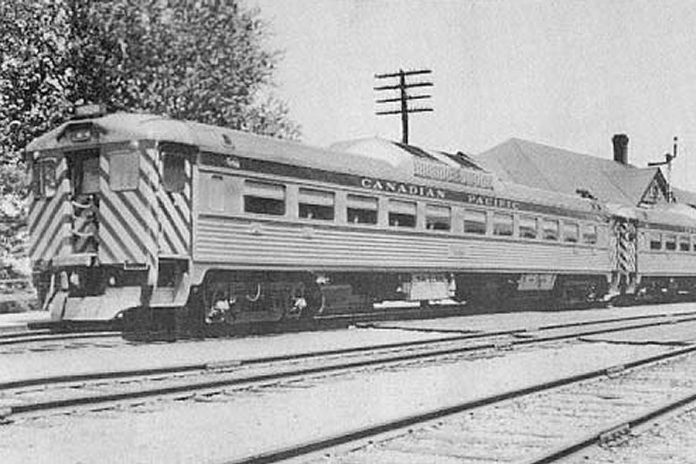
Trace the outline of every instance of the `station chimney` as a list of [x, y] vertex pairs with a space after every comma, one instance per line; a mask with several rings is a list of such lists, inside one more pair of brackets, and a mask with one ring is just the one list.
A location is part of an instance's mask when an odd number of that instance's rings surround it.
[[628, 155], [627, 150], [629, 139], [626, 134], [615, 134], [612, 138], [613, 145], [614, 161], [618, 162], [624, 165], [628, 163]]

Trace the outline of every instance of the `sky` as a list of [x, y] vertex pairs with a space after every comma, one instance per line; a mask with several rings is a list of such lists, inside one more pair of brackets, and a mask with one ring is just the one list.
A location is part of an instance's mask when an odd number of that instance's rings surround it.
[[326, 147], [333, 142], [375, 136], [400, 141], [401, 128], [399, 116], [375, 116], [377, 95], [375, 74], [412, 69], [431, 69], [431, 99], [423, 102], [435, 111], [410, 115], [410, 143], [427, 148], [476, 154], [514, 137], [610, 159], [612, 155], [611, 135], [622, 132], [629, 136], [629, 162], [643, 168], [649, 161], [664, 161], [664, 154], [672, 150], [672, 137], [679, 136], [679, 156], [674, 162], [672, 180], [678, 186], [696, 191], [696, 0], [247, 0], [248, 6], [258, 6], [272, 33], [268, 46], [284, 51], [277, 70], [275, 94], [288, 103], [291, 118], [302, 126], [303, 142]]

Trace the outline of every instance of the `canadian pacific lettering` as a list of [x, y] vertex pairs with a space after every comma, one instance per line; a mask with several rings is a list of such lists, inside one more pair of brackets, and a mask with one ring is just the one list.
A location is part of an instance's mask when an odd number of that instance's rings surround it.
[[518, 210], [521, 204], [512, 200], [484, 195], [470, 193], [464, 194], [457, 193], [441, 189], [406, 183], [369, 178], [361, 178], [361, 186], [368, 189], [392, 193], [396, 193], [430, 198], [454, 200], [482, 206]]
[[364, 188], [393, 193], [397, 193], [418, 196], [441, 199], [445, 199], [446, 197], [445, 191], [440, 189], [419, 185], [390, 181], [366, 178], [362, 178], [361, 184]]

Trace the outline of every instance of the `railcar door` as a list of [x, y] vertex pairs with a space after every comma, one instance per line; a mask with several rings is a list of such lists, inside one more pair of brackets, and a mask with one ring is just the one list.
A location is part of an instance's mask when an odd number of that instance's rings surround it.
[[158, 243], [160, 258], [179, 260], [188, 260], [190, 255], [191, 239], [191, 229], [192, 165], [191, 161], [194, 154], [192, 147], [172, 143], [172, 144], [160, 144], [160, 156], [162, 184], [157, 193], [159, 232]]
[[612, 280], [610, 288], [610, 293], [615, 294], [634, 294], [637, 285], [638, 275], [637, 236], [637, 223], [634, 219], [618, 216], [613, 216], [611, 223], [611, 229], [609, 245], [609, 251], [611, 255], [612, 275]]

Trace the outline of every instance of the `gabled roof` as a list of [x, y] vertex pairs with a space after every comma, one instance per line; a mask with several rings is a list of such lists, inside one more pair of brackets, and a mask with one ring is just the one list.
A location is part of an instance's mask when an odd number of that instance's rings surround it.
[[643, 201], [654, 180], [662, 190], [666, 185], [659, 168], [638, 168], [634, 166], [524, 140], [513, 138], [480, 154], [476, 158], [483, 166], [499, 175], [503, 179], [533, 187], [574, 195], [583, 190], [601, 201], [635, 206]]

